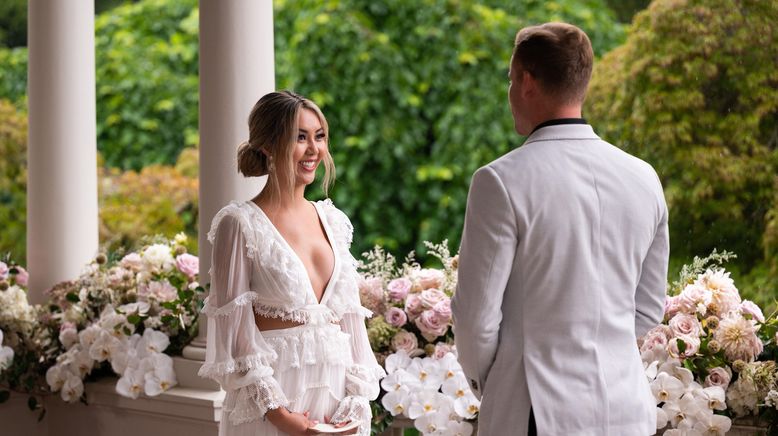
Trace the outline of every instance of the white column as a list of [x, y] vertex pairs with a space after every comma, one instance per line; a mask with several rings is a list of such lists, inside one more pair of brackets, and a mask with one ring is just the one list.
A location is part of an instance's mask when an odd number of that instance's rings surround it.
[[94, 0], [34, 0], [28, 2], [28, 35], [29, 57], [28, 81], [29, 123], [27, 210], [27, 263], [30, 273], [30, 301], [37, 304], [44, 300], [43, 291], [59, 281], [76, 278], [85, 264], [93, 258], [98, 248], [98, 202], [96, 156], [96, 122], [94, 32]]
[[[200, 0], [200, 117], [199, 249], [201, 281], [206, 284], [211, 262], [211, 244], [206, 240], [212, 218], [220, 209], [232, 200], [248, 200], [261, 191], [263, 180], [243, 178], [237, 171], [236, 145], [248, 138], [247, 118], [252, 107], [261, 96], [275, 89], [272, 0]], [[206, 326], [203, 318], [197, 339], [184, 350], [184, 358], [204, 361]]]

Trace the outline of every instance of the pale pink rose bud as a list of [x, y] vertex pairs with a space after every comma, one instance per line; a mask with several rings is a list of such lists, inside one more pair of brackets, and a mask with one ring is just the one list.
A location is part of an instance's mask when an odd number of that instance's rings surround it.
[[704, 382], [704, 387], [719, 386], [726, 390], [730, 383], [732, 374], [729, 368], [716, 367], [710, 370]]
[[763, 313], [757, 305], [751, 301], [747, 300], [743, 300], [740, 306], [740, 310], [743, 315], [751, 315], [753, 319], [763, 323], [765, 320]]
[[433, 308], [436, 304], [448, 298], [446, 294], [438, 289], [434, 288], [423, 290], [420, 294], [421, 303], [425, 309], [429, 309]]
[[19, 286], [26, 287], [28, 284], [29, 278], [29, 274], [27, 270], [20, 266], [15, 267], [17, 268], [18, 272], [15, 277], [16, 282]]
[[188, 278], [193, 279], [199, 272], [199, 261], [198, 257], [197, 257], [187, 253], [180, 255], [176, 257], [176, 265], [177, 269], [188, 277]]
[[391, 347], [394, 351], [398, 351], [402, 350], [409, 354], [418, 348], [418, 340], [414, 334], [405, 330], [401, 330], [391, 339]]
[[451, 302], [450, 298], [446, 297], [445, 299], [435, 304], [432, 309], [435, 314], [441, 322], [448, 323], [451, 321], [451, 315], [452, 317], [451, 308]]
[[441, 287], [443, 283], [445, 278], [445, 274], [441, 270], [433, 269], [421, 269], [416, 271], [413, 275], [414, 279], [418, 282], [422, 289], [439, 288]]
[[437, 359], [441, 359], [447, 354], [453, 351], [453, 346], [446, 343], [440, 342], [435, 345], [435, 349], [433, 354], [433, 358]]
[[436, 315], [434, 311], [430, 310], [424, 310], [421, 314], [415, 321], [415, 325], [419, 328], [424, 338], [431, 342], [435, 340], [436, 338], [444, 335], [448, 328], [448, 322], [442, 322]]
[[405, 302], [405, 310], [410, 320], [414, 320], [422, 313], [424, 309], [419, 294], [409, 294]]
[[388, 295], [392, 301], [403, 301], [409, 293], [412, 286], [412, 282], [408, 279], [403, 277], [390, 281], [387, 287]]
[[405, 312], [401, 309], [396, 307], [391, 307], [385, 312], [384, 316], [387, 322], [394, 327], [401, 327], [406, 324], [407, 320], [407, 316]]

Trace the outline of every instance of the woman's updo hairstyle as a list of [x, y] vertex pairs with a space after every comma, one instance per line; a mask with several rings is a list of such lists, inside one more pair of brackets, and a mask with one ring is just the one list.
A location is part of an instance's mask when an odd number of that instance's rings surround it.
[[[327, 121], [318, 106], [310, 100], [290, 91], [279, 91], [266, 94], [255, 104], [248, 119], [249, 131], [249, 139], [239, 146], [237, 155], [238, 171], [246, 177], [269, 176], [265, 189], [271, 188], [271, 197], [277, 198], [284, 192], [292, 193], [295, 181], [295, 164], [292, 159], [298, 132], [298, 117], [300, 110], [311, 110], [317, 115], [324, 131], [327, 142], [329, 145], [329, 134]], [[326, 194], [334, 178], [335, 170], [331, 156], [328, 151], [322, 160], [325, 170], [323, 189]]]

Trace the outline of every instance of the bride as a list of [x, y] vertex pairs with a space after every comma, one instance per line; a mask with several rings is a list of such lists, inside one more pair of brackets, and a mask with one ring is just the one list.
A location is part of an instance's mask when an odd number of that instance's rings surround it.
[[249, 117], [250, 136], [238, 149], [238, 170], [246, 177], [268, 175], [267, 185], [255, 199], [229, 204], [215, 215], [208, 238], [213, 245], [210, 294], [202, 311], [208, 318], [206, 361], [198, 374], [216, 380], [226, 392], [219, 435], [264, 436], [317, 434], [323, 420], [343, 434], [369, 435], [371, 416], [369, 402], [379, 394], [379, 379], [386, 374], [376, 361], [368, 341], [364, 320], [372, 314], [359, 303], [357, 263], [349, 251], [353, 229], [348, 218], [328, 200], [311, 203], [304, 198], [305, 187], [313, 182], [318, 165], [323, 163], [325, 194], [334, 176], [334, 166], [328, 150], [328, 125], [319, 108], [310, 100], [289, 91], [268, 93], [256, 103]]

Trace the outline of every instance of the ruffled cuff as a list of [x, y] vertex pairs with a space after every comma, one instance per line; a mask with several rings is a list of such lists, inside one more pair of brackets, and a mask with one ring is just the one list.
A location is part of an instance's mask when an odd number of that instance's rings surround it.
[[230, 412], [229, 419], [231, 424], [236, 425], [254, 421], [263, 418], [268, 411], [282, 407], [289, 407], [289, 402], [275, 379], [271, 377], [264, 377], [259, 379], [254, 383], [243, 387], [237, 390], [236, 395], [235, 404], [233, 408]]
[[352, 365], [347, 369], [345, 387], [346, 392], [348, 395], [364, 397], [369, 400], [375, 400], [378, 396], [380, 392], [380, 379], [386, 376], [384, 369], [377, 365], [372, 366], [356, 365]]
[[337, 409], [331, 419], [331, 423], [336, 424], [353, 421], [360, 422], [356, 436], [370, 436], [371, 428], [372, 415], [369, 402], [367, 398], [359, 396], [348, 396], [342, 399]]

